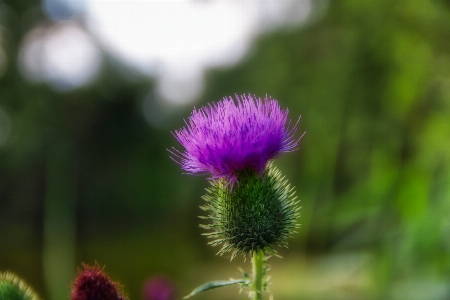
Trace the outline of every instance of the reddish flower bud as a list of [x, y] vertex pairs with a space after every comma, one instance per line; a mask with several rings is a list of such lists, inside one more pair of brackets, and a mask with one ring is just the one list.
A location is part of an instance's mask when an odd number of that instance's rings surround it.
[[121, 286], [117, 283], [111, 280], [101, 268], [97, 265], [91, 266], [83, 264], [84, 270], [79, 270], [78, 276], [73, 283], [70, 298], [72, 300], [126, 300], [122, 293]]

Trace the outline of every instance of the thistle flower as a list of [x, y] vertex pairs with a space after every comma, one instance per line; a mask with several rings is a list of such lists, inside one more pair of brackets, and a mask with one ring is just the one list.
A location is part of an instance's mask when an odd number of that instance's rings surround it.
[[[176, 138], [186, 150], [182, 152], [172, 148], [172, 159], [179, 163], [184, 170], [190, 173], [210, 173], [211, 185], [204, 198], [207, 204], [201, 207], [208, 214], [203, 219], [209, 220], [210, 224], [200, 226], [210, 231], [206, 235], [214, 240], [208, 243], [213, 246], [222, 244], [219, 255], [232, 251], [231, 260], [241, 251], [244, 256], [251, 255], [253, 276], [249, 277], [245, 272], [243, 279], [224, 281], [211, 281], [196, 288], [184, 298], [189, 298], [199, 293], [219, 287], [235, 284], [240, 284], [251, 289], [250, 295], [256, 300], [261, 300], [267, 285], [266, 274], [266, 252], [276, 253], [274, 246], [287, 246], [287, 240], [298, 226], [296, 222], [300, 209], [293, 189], [270, 161], [281, 153], [295, 150], [301, 138], [295, 139], [298, 121], [291, 129], [287, 118], [288, 110], [282, 110], [277, 101], [271, 98], [254, 98], [250, 95], [236, 96], [236, 100], [230, 97], [193, 111], [184, 128], [173, 132]], [[233, 183], [238, 183], [236, 188]]]
[[73, 283], [70, 298], [72, 300], [126, 300], [122, 293], [120, 285], [109, 278], [98, 265], [90, 266], [83, 264], [84, 270], [80, 270], [77, 277]]
[[184, 170], [190, 173], [209, 173], [213, 179], [225, 178], [232, 186], [237, 180], [237, 174], [244, 170], [254, 170], [260, 174], [264, 172], [268, 162], [281, 153], [295, 150], [299, 140], [295, 138], [297, 123], [290, 129], [290, 123], [287, 118], [288, 110], [282, 110], [277, 101], [271, 98], [254, 98], [250, 95], [236, 96], [236, 102], [230, 97], [193, 111], [184, 128], [175, 131], [174, 135], [184, 148], [184, 153], [172, 148], [173, 159], [179, 163]]
[[17, 276], [10, 272], [0, 273], [0, 300], [37, 300], [39, 299], [35, 292], [21, 279]]
[[209, 244], [213, 246], [222, 244], [222, 249], [217, 253], [221, 255], [232, 249], [231, 260], [241, 251], [245, 258], [249, 252], [252, 255], [260, 251], [267, 251], [276, 252], [274, 245], [287, 247], [287, 240], [298, 226], [295, 222], [299, 215], [299, 209], [294, 190], [275, 167], [270, 162], [262, 176], [254, 171], [246, 171], [239, 174], [239, 185], [232, 189], [222, 180], [216, 180], [212, 181], [207, 195], [203, 197], [207, 205], [200, 207], [209, 214], [202, 219], [210, 220], [211, 224], [200, 226], [213, 232], [203, 234], [214, 239]]

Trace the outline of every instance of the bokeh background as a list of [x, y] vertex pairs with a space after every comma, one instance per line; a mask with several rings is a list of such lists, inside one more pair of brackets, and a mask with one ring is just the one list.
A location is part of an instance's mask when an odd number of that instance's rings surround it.
[[[13, 0], [0, 2], [0, 270], [11, 270], [25, 279], [44, 300], [67, 299], [71, 282], [82, 262], [89, 264], [99, 263], [112, 278], [120, 282], [131, 299], [145, 299], [144, 284], [163, 277], [177, 300], [205, 281], [239, 277], [238, 266], [250, 272], [250, 261], [237, 256], [233, 261], [214, 255], [219, 250], [207, 246], [198, 223], [206, 179], [182, 174], [180, 167], [169, 158], [168, 148], [178, 145], [170, 132], [181, 127], [193, 108], [235, 93], [250, 93], [259, 96], [271, 95], [290, 111], [291, 119], [302, 115], [299, 132], [306, 131], [299, 150], [276, 159], [276, 164], [296, 188], [302, 205], [301, 228], [290, 242], [290, 248], [278, 251], [284, 258], [270, 258], [271, 289], [276, 299], [450, 299], [450, 2], [446, 0], [287, 0], [231, 1], [215, 0], [139, 1]], [[239, 287], [232, 286], [198, 295], [196, 299], [248, 299], [244, 292], [238, 296]]]

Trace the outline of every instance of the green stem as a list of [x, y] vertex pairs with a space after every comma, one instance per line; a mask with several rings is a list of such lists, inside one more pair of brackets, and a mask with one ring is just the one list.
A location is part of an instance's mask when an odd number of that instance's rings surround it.
[[252, 261], [253, 282], [252, 283], [253, 296], [253, 300], [262, 300], [263, 278], [265, 274], [265, 257], [264, 252], [261, 250], [257, 252], [253, 252]]
[[78, 171], [76, 161], [75, 147], [71, 140], [62, 138], [53, 138], [48, 149], [46, 161], [46, 177], [44, 205], [43, 210], [44, 214], [43, 227], [43, 248], [42, 253], [44, 273], [44, 279], [47, 285], [47, 290], [50, 299], [63, 299], [67, 298], [67, 285], [74, 277], [76, 273], [76, 254], [75, 250], [76, 242], [76, 219], [77, 185]]

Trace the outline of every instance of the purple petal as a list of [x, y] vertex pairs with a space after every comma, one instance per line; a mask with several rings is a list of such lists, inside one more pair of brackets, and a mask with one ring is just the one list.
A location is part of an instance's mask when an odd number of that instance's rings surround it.
[[295, 151], [300, 139], [295, 138], [298, 122], [291, 128], [287, 119], [288, 109], [282, 110], [279, 105], [277, 100], [270, 98], [254, 98], [250, 95], [236, 96], [236, 101], [231, 97], [225, 98], [217, 103], [211, 103], [199, 109], [194, 109], [185, 126], [181, 129], [174, 132], [176, 138], [185, 149], [184, 153], [173, 148], [171, 152], [173, 159], [179, 163], [184, 170], [190, 173], [211, 174], [211, 178], [225, 178], [232, 183], [236, 181], [237, 172], [247, 169], [255, 170], [262, 173], [266, 167], [267, 162], [283, 152]]

